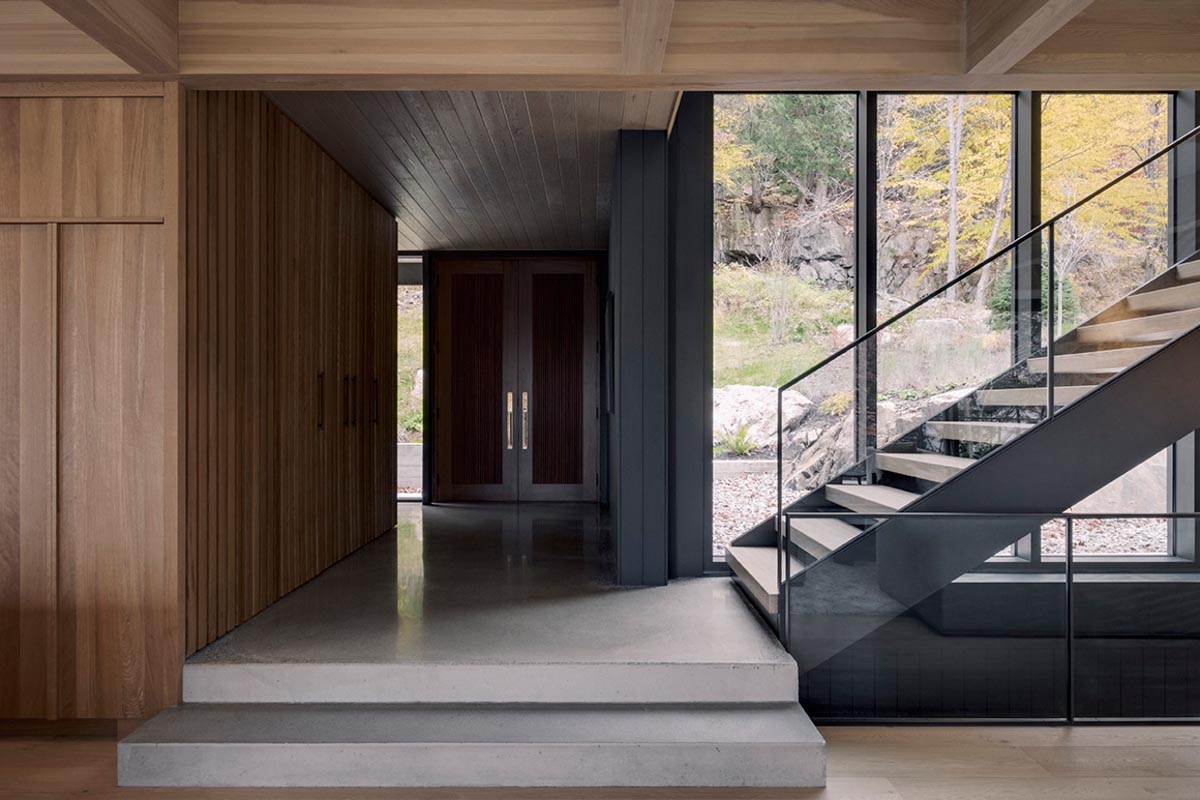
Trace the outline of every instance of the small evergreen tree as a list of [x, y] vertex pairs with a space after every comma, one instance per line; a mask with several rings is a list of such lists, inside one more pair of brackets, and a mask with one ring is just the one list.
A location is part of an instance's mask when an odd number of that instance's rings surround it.
[[[1010, 330], [1012, 325], [1012, 270], [1003, 270], [994, 282], [987, 303], [990, 314], [988, 325], [993, 330]], [[1061, 293], [1061, 301], [1058, 305], [1061, 310], [1058, 325], [1060, 331], [1068, 331], [1079, 323], [1080, 305], [1072, 276], [1068, 276], [1056, 283], [1056, 292]], [[1050, 271], [1045, 254], [1043, 254], [1041, 274], [1041, 304], [1043, 313], [1048, 319], [1049, 307], [1049, 279]]]

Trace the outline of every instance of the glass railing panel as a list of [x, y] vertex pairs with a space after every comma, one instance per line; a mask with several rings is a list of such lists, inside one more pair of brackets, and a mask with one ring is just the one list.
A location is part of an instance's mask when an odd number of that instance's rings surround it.
[[[1077, 517], [1072, 519], [1072, 592], [1073, 614], [1074, 712], [1077, 719], [1163, 719], [1200, 717], [1200, 570], [1196, 560], [1195, 515], [1131, 516]], [[1133, 553], [1143, 549], [1145, 541], [1157, 541], [1165, 524], [1169, 535], [1170, 555], [1121, 556], [1096, 552], [1094, 532], [1100, 523], [1111, 550]]]
[[810, 566], [793, 583], [787, 596], [787, 645], [800, 666], [800, 700], [810, 715], [820, 720], [913, 719], [1064, 719], [1068, 712], [1066, 561], [1041, 564], [1036, 571], [994, 564], [992, 555], [1040, 530], [1042, 519], [946, 515], [877, 518], [878, 525], [828, 558]]
[[870, 420], [868, 413], [858, 414], [862, 396], [856, 378], [856, 368], [869, 351], [871, 343], [867, 342], [835, 358], [819, 370], [777, 394], [782, 410], [779, 451], [782, 468], [782, 501], [785, 508], [865, 459]]
[[[1010, 283], [1012, 257], [1006, 254], [958, 285], [939, 291], [935, 297], [880, 332], [876, 337], [878, 355], [877, 382], [878, 395], [877, 410], [878, 447], [885, 447], [923, 422], [960, 402], [980, 386], [1012, 366], [1011, 310], [1005, 283]], [[972, 409], [971, 416], [986, 420], [994, 409]]]

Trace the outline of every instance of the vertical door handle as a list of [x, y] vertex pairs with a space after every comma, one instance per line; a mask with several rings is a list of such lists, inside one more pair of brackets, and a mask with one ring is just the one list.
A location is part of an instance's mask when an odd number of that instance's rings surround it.
[[509, 391], [506, 398], [507, 410], [506, 420], [507, 440], [507, 449], [512, 450], [514, 446], [513, 433], [513, 417], [514, 411], [513, 392]]
[[317, 373], [317, 389], [318, 393], [317, 412], [317, 428], [323, 430], [324, 426], [325, 407], [324, 382], [325, 375], [323, 371]]
[[357, 426], [358, 416], [358, 405], [357, 376], [353, 376], [351, 380], [351, 425], [355, 427]]
[[349, 427], [350, 423], [351, 405], [350, 380], [349, 375], [344, 375], [343, 380], [343, 406], [342, 423], [344, 427]]
[[529, 445], [528, 424], [528, 392], [521, 392], [521, 450], [527, 450]]

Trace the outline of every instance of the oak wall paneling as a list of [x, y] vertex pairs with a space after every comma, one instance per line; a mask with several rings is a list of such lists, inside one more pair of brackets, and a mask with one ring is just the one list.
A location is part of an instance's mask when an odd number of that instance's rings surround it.
[[95, 85], [20, 86], [0, 93], [0, 387], [0, 634], [7, 646], [0, 657], [0, 717], [55, 718], [143, 717], [178, 701], [183, 653], [179, 546], [178, 337], [178, 86], [158, 83], [124, 97], [115, 85], [97, 93]]
[[[186, 171], [187, 175], [187, 481], [187, 653], [196, 651], [394, 525], [395, 341], [395, 219], [262, 93], [194, 92], [187, 95]], [[370, 398], [377, 382], [382, 397]]]

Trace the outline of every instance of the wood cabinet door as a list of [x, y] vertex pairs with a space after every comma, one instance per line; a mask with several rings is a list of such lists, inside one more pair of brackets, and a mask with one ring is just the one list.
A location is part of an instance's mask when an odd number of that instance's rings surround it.
[[534, 501], [593, 501], [597, 500], [598, 360], [595, 289], [595, 259], [587, 257], [547, 257], [521, 261], [519, 272], [519, 400], [520, 432], [519, 499]]
[[438, 257], [434, 269], [436, 301], [435, 372], [435, 499], [441, 501], [508, 501], [517, 500], [517, 450], [516, 409], [518, 360], [517, 349], [516, 282], [511, 278], [515, 263], [508, 259], [468, 256], [460, 257]]

